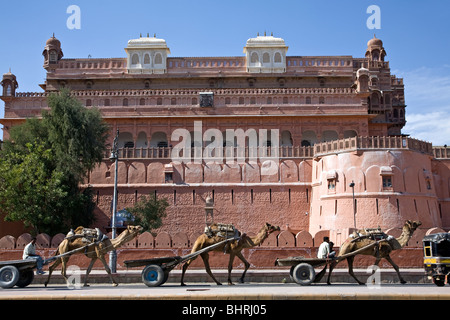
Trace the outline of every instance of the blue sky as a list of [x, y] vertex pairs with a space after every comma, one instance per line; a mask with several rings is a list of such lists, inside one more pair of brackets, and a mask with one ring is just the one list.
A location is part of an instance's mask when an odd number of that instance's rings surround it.
[[[6, 73], [10, 68], [17, 77], [20, 92], [39, 92], [43, 90], [37, 85], [45, 81], [42, 52], [46, 41], [54, 33], [61, 42], [65, 58], [85, 58], [89, 55], [95, 58], [125, 57], [125, 48], [128, 40], [149, 33], [166, 40], [171, 50], [171, 57], [184, 56], [244, 56], [242, 51], [247, 39], [266, 32], [284, 38], [289, 47], [288, 55], [351, 55], [355, 57], [364, 57], [367, 41], [376, 33], [377, 37], [383, 40], [392, 73], [404, 78], [406, 88], [407, 124], [402, 132], [416, 138], [431, 142], [435, 145], [450, 144], [450, 127], [446, 122], [450, 117], [450, 42], [448, 17], [450, 10], [450, 1], [438, 0], [383, 1], [369, 0], [280, 0], [276, 1], [232, 0], [180, 0], [162, 1], [144, 0], [112, 1], [60, 0], [2, 1], [0, 8], [0, 74]], [[378, 5], [381, 11], [381, 29], [371, 31], [365, 23], [371, 15], [366, 12], [369, 5]], [[67, 21], [71, 15], [66, 12], [69, 5], [77, 5], [81, 10], [81, 30], [67, 28]], [[4, 117], [4, 105], [0, 100], [0, 117]]]

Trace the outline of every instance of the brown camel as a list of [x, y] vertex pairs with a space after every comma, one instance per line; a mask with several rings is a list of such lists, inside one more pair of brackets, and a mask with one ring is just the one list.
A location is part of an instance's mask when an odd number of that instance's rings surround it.
[[[394, 268], [402, 284], [407, 283], [400, 274], [399, 269], [390, 256], [391, 252], [402, 248], [405, 246], [412, 236], [415, 230], [421, 225], [421, 221], [412, 221], [408, 220], [403, 227], [402, 233], [399, 238], [395, 238], [391, 237], [385, 240], [383, 240], [377, 245], [371, 247], [359, 253], [365, 255], [370, 255], [376, 258], [375, 265], [377, 266], [382, 258], [385, 258]], [[330, 265], [330, 270], [327, 282], [329, 285], [332, 271], [337, 264], [340, 256], [353, 252], [366, 246], [375, 243], [376, 240], [373, 240], [369, 237], [365, 237], [366, 233], [363, 229], [354, 233], [352, 237], [348, 238], [341, 247], [336, 261], [332, 262]], [[353, 271], [353, 263], [355, 256], [346, 258], [348, 263], [349, 273], [361, 286], [365, 284], [357, 279]], [[359, 235], [363, 235], [360, 237], [354, 237]]]
[[[85, 254], [91, 261], [87, 270], [84, 285], [87, 286], [88, 276], [96, 260], [98, 259], [103, 263], [104, 267], [110, 278], [114, 286], [119, 285], [112, 276], [111, 271], [105, 259], [105, 254], [120, 247], [122, 245], [136, 237], [143, 229], [141, 226], [127, 226], [127, 229], [122, 232], [116, 239], [110, 239], [106, 237], [97, 242], [94, 242], [83, 250], [82, 248], [86, 246], [86, 244], [80, 236], [73, 239], [67, 238], [62, 241], [58, 247], [55, 256], [60, 255], [77, 249], [81, 249], [74, 254]], [[45, 283], [45, 288], [50, 280], [51, 275], [54, 269], [60, 264], [62, 264], [62, 268], [61, 272], [67, 283], [68, 279], [66, 275], [66, 269], [67, 263], [71, 255], [67, 255], [59, 258], [49, 267], [49, 273], [47, 281]], [[74, 233], [76, 234], [84, 228], [79, 226]]]
[[[228, 267], [228, 284], [232, 286], [231, 274], [234, 258], [237, 257], [245, 264], [245, 269], [239, 281], [243, 284], [245, 275], [251, 264], [244, 258], [241, 251], [245, 248], [250, 248], [261, 244], [272, 232], [281, 230], [278, 226], [273, 226], [267, 223], [261, 228], [261, 229], [255, 237], [248, 237], [245, 233], [241, 235], [240, 239], [231, 242], [215, 249], [212, 251], [221, 251], [229, 254], [230, 255]], [[202, 234], [197, 238], [191, 251], [193, 253], [207, 247], [224, 240], [224, 237], [214, 236], [209, 237], [205, 234]], [[206, 271], [209, 275], [216, 283], [218, 285], [222, 285], [214, 276], [211, 271], [209, 263], [209, 256], [208, 251], [200, 255], [202, 257]], [[184, 280], [184, 276], [187, 269], [192, 262], [196, 257], [186, 262], [183, 266], [181, 280], [181, 285], [185, 287]], [[211, 229], [215, 229], [216, 224], [211, 225]]]

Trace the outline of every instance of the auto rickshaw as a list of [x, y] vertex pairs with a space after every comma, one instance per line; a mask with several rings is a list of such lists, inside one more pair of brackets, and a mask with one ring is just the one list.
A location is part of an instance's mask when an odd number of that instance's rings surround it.
[[425, 271], [429, 278], [432, 278], [433, 282], [438, 286], [444, 286], [450, 279], [449, 275], [450, 271], [450, 233], [438, 233], [425, 236], [423, 239], [424, 257], [424, 265]]

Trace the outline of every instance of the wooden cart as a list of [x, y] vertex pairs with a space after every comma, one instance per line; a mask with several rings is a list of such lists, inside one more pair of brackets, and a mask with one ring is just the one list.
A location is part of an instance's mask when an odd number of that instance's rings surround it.
[[27, 286], [33, 281], [34, 277], [34, 273], [33, 271], [37, 264], [36, 260], [31, 259], [27, 260], [20, 260], [0, 261], [0, 288], [11, 288], [17, 286], [22, 288]]
[[[277, 266], [291, 266], [290, 271], [290, 276], [292, 280], [298, 284], [305, 286], [310, 284], [314, 282], [319, 282], [322, 278], [326, 272], [326, 268], [329, 264], [333, 262], [337, 263], [347, 258], [358, 254], [377, 245], [381, 242], [387, 240], [381, 240], [372, 243], [366, 246], [355, 251], [332, 259], [330, 258], [326, 259], [314, 258], [306, 258], [301, 256], [297, 257], [292, 257], [280, 259], [276, 259], [275, 264]], [[316, 274], [314, 267], [315, 268], [321, 267], [324, 266], [323, 270]]]
[[231, 241], [239, 240], [239, 238], [229, 238], [193, 253], [183, 256], [164, 257], [158, 258], [124, 261], [125, 266], [129, 268], [145, 266], [142, 272], [141, 276], [143, 283], [149, 287], [156, 287], [165, 283], [169, 276], [170, 271], [174, 269], [178, 265], [188, 261], [203, 253], [211, 251]]

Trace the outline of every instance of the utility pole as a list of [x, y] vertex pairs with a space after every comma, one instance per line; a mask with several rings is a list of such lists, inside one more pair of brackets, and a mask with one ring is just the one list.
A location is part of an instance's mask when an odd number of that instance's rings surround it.
[[355, 196], [354, 189], [355, 185], [354, 181], [352, 181], [349, 186], [352, 188], [352, 192], [353, 196], [352, 195], [353, 207], [353, 213], [354, 227], [356, 230], [356, 211], [355, 200]]
[[[113, 201], [112, 216], [111, 226], [112, 228], [112, 239], [115, 239], [117, 231], [116, 226], [117, 201], [117, 191], [118, 169], [118, 143], [119, 131], [117, 128], [116, 136], [114, 140], [113, 148], [111, 152], [110, 159], [111, 161], [115, 160], [115, 165], [114, 188]], [[116, 273], [117, 259], [117, 254], [116, 250], [112, 250], [110, 253], [109, 267], [110, 267], [112, 273]]]

